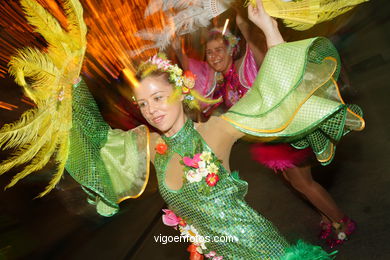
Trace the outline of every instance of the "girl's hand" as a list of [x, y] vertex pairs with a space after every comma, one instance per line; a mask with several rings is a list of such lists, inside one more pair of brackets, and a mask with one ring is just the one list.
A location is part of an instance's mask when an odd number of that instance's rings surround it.
[[283, 38], [280, 33], [277, 23], [275, 19], [269, 16], [269, 15], [265, 10], [263, 6], [262, 0], [256, 0], [257, 5], [255, 8], [251, 5], [248, 6], [248, 18], [257, 26], [263, 31], [266, 37], [268, 49], [269, 48], [284, 42]]
[[277, 29], [277, 23], [275, 19], [269, 16], [269, 15], [265, 10], [263, 6], [262, 0], [257, 0], [257, 5], [255, 8], [251, 3], [248, 7], [248, 18], [256, 25], [266, 34], [271, 31], [273, 31], [276, 27]]

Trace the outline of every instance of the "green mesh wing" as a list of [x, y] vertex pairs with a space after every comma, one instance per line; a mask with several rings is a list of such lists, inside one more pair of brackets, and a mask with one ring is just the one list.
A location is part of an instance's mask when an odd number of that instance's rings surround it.
[[89, 196], [89, 202], [96, 205], [98, 213], [104, 216], [110, 216], [116, 213], [119, 209], [118, 203], [127, 198], [135, 198], [141, 195], [145, 188], [148, 179], [149, 173], [148, 130], [144, 125], [130, 131], [114, 130], [102, 119], [98, 107], [84, 82], [81, 82], [73, 91], [73, 105], [72, 127], [70, 131], [70, 151], [66, 166], [66, 169], [75, 180], [80, 183]]
[[344, 103], [340, 95], [336, 81], [340, 70], [340, 63], [337, 51], [333, 45], [328, 39], [322, 37], [277, 45], [268, 51], [258, 75], [252, 87], [245, 96], [230, 109], [222, 118], [233, 124], [236, 128], [248, 135], [259, 137], [264, 140], [276, 142], [290, 142], [295, 147], [301, 149], [311, 146], [320, 163], [327, 164], [333, 159], [336, 144], [342, 136], [352, 130], [363, 130], [365, 121], [361, 118], [361, 110], [356, 106], [349, 106]]

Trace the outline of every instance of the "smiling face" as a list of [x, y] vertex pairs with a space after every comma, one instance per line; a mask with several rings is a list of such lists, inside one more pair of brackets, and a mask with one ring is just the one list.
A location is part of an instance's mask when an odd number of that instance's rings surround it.
[[220, 38], [213, 39], [207, 42], [206, 49], [206, 59], [209, 65], [217, 72], [219, 72], [226, 73], [233, 61], [233, 59], [231, 55], [228, 47], [222, 37], [218, 37]]
[[181, 99], [168, 102], [169, 97], [173, 94], [174, 90], [171, 84], [168, 82], [166, 74], [155, 76], [149, 76], [141, 80], [139, 86], [133, 90], [141, 112], [146, 121], [151, 125], [163, 133], [167, 136], [171, 136], [181, 129], [185, 122], [186, 118], [184, 113], [182, 101], [183, 97]]

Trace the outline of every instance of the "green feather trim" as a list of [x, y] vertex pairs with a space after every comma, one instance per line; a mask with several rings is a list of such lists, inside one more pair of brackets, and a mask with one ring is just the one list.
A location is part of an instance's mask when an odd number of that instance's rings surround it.
[[296, 245], [290, 247], [285, 250], [285, 255], [281, 256], [281, 260], [329, 260], [334, 259], [334, 255], [338, 252], [336, 251], [335, 251], [331, 253], [330, 254], [325, 251], [319, 246], [315, 246], [307, 243], [301, 240], [299, 240]]

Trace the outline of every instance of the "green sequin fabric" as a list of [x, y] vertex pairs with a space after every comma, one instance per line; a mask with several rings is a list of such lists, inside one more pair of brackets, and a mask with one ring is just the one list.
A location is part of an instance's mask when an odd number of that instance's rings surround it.
[[213, 251], [227, 259], [279, 259], [288, 245], [286, 241], [269, 221], [248, 206], [244, 199], [247, 189], [247, 183], [228, 172], [222, 165], [218, 164], [220, 181], [212, 188], [211, 193], [200, 192], [200, 182], [185, 182], [179, 190], [170, 190], [165, 184], [165, 172], [172, 156], [177, 153], [181, 156], [186, 156], [207, 151], [212, 152], [200, 135], [194, 128], [192, 120], [188, 120], [180, 131], [170, 138], [162, 136], [169, 148], [164, 155], [156, 154], [155, 163], [160, 193], [171, 209], [189, 224], [195, 227], [201, 236], [231, 236], [237, 238], [236, 242], [206, 243], [207, 251]]
[[102, 199], [104, 204], [99, 203], [98, 209], [100, 214], [108, 216], [115, 214], [120, 209], [116, 202], [117, 198], [112, 189], [112, 184], [104, 164], [100, 156], [100, 150], [107, 141], [107, 135], [110, 128], [108, 124], [102, 118], [98, 107], [88, 89], [87, 85], [82, 80], [79, 85], [74, 87], [73, 92], [73, 101], [72, 106], [73, 110], [72, 123], [72, 127], [70, 131], [70, 151], [66, 165], [66, 169], [73, 178], [79, 183], [83, 185], [84, 189], [90, 196], [90, 202], [98, 203]]

